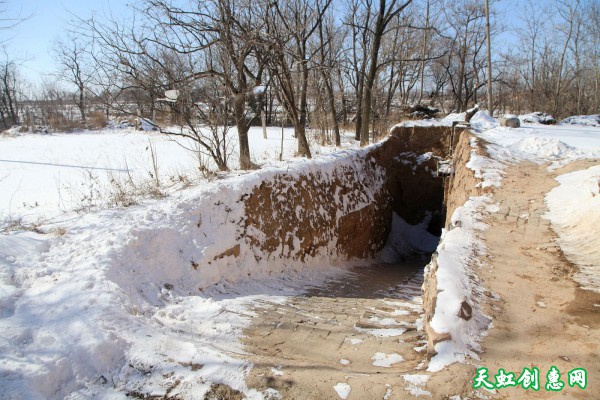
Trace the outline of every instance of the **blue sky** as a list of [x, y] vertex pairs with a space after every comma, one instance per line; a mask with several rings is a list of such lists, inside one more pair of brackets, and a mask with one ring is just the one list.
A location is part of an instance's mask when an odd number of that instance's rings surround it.
[[[68, 28], [68, 22], [73, 19], [73, 15], [86, 18], [94, 13], [111, 13], [116, 16], [122, 17], [131, 14], [126, 4], [132, 0], [5, 0], [3, 18], [26, 17], [30, 17], [15, 28], [8, 30], [0, 30], [0, 41], [4, 43], [10, 55], [14, 58], [22, 60], [22, 73], [29, 82], [38, 83], [42, 75], [55, 72], [55, 63], [50, 53], [53, 42], [64, 34]], [[501, 11], [500, 19], [515, 24], [520, 23], [517, 18], [520, 0], [495, 0], [496, 8]], [[514, 37], [509, 30], [497, 38], [496, 48], [505, 46], [507, 41], [511, 41]], [[539, 4], [544, 4], [548, 0], [539, 0]]]
[[129, 11], [125, 5], [126, 0], [6, 0], [3, 18], [30, 17], [13, 29], [0, 31], [0, 39], [5, 45], [10, 55], [23, 61], [21, 71], [29, 81], [38, 82], [41, 75], [55, 72], [55, 65], [54, 61], [49, 53], [54, 41], [63, 35], [68, 28], [68, 22], [73, 19], [73, 14], [82, 17], [91, 16], [93, 12], [100, 13], [110, 12], [121, 16]]

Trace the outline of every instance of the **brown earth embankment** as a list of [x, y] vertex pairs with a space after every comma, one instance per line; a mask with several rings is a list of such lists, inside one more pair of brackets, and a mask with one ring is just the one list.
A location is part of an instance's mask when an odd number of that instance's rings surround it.
[[[241, 234], [254, 250], [255, 258], [278, 257], [304, 261], [311, 257], [324, 256], [336, 259], [369, 258], [376, 256], [381, 250], [389, 233], [393, 211], [410, 224], [416, 224], [422, 221], [428, 214], [432, 214], [431, 231], [439, 230], [444, 192], [443, 178], [436, 176], [437, 158], [445, 155], [449, 146], [450, 127], [412, 128], [396, 127], [385, 141], [364, 151], [349, 152], [338, 159], [301, 173], [290, 174], [278, 173], [266, 179], [251, 192], [243, 196], [247, 217], [244, 222]], [[432, 154], [428, 157], [419, 157], [428, 152]], [[348, 157], [352, 159], [351, 163], [346, 162]]]

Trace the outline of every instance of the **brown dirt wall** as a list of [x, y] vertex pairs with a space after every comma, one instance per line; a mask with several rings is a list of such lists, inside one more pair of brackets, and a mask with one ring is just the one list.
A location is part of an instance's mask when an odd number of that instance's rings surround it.
[[[390, 231], [392, 212], [396, 212], [410, 224], [420, 223], [430, 210], [441, 214], [444, 193], [442, 178], [435, 177], [436, 159], [432, 158], [420, 164], [416, 161], [419, 155], [428, 152], [441, 156], [446, 154], [451, 131], [445, 127], [427, 128], [394, 128], [388, 138], [356, 158], [352, 166], [345, 164], [334, 167], [333, 173], [326, 174], [313, 170], [301, 176], [292, 176], [281, 173], [266, 181], [244, 197], [247, 218], [243, 223], [241, 236], [257, 249], [255, 257], [271, 257], [289, 258], [303, 261], [318, 254], [325, 254], [333, 259], [373, 258], [380, 252]], [[334, 250], [330, 244], [336, 242]]]

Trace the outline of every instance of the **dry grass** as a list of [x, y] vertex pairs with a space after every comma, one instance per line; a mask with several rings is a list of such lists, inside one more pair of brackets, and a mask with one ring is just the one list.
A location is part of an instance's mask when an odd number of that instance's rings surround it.
[[105, 113], [101, 111], [95, 111], [97, 112], [90, 113], [88, 117], [88, 121], [87, 126], [90, 129], [100, 129], [106, 127], [108, 122]]
[[19, 231], [27, 231], [34, 232], [40, 234], [46, 233], [41, 229], [42, 222], [40, 221], [33, 223], [29, 222], [25, 222], [22, 217], [13, 217], [9, 216], [9, 217], [2, 221], [0, 221], [0, 233], [5, 233]]
[[210, 391], [205, 394], [205, 400], [242, 400], [244, 397], [242, 393], [226, 385], [222, 384], [212, 384]]

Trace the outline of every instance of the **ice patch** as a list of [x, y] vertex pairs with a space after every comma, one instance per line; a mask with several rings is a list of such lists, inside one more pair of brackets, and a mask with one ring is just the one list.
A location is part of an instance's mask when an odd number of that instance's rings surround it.
[[334, 390], [337, 392], [338, 396], [342, 399], [347, 399], [351, 391], [351, 386], [346, 383], [337, 383], [337, 384], [333, 386]]
[[[418, 312], [422, 311], [422, 306], [418, 304], [411, 303], [402, 301], [390, 300], [384, 300], [384, 304], [396, 307], [399, 307], [411, 309], [413, 311]], [[403, 314], [398, 314], [401, 315], [405, 315]], [[400, 311], [402, 310], [398, 310], [396, 311]]]
[[396, 353], [387, 354], [381, 352], [377, 352], [371, 358], [374, 366], [388, 368], [395, 364], [403, 362], [404, 358], [400, 355]]
[[407, 389], [409, 393], [415, 396], [432, 396], [432, 393], [423, 389], [422, 390], [422, 386], [426, 384], [429, 378], [429, 375], [419, 374], [409, 375], [411, 374], [402, 375], [404, 380], [408, 383]]
[[392, 385], [386, 384], [386, 392], [383, 398], [383, 400], [387, 400], [391, 399], [391, 397], [393, 393], [393, 389], [390, 386]]
[[374, 336], [383, 338], [384, 337], [393, 337], [400, 336], [406, 332], [406, 329], [400, 329], [402, 328], [394, 329], [370, 329], [360, 328], [355, 326], [356, 330], [362, 333], [366, 333]]
[[375, 323], [384, 326], [395, 326], [402, 325], [402, 324], [392, 318], [380, 318], [376, 316], [371, 316], [373, 317], [369, 318], [369, 322]]
[[264, 391], [264, 400], [281, 400], [282, 398], [280, 392], [275, 389], [271, 388], [269, 388]]
[[360, 344], [364, 342], [364, 340], [356, 338], [346, 338], [345, 340], [350, 342], [352, 345], [356, 345]]

